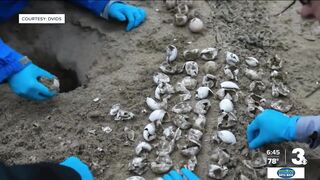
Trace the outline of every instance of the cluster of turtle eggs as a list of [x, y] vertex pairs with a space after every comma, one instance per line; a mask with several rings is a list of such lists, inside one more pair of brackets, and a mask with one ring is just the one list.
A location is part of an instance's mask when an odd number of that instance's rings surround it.
[[199, 18], [199, 13], [195, 10], [191, 10], [191, 9], [193, 5], [193, 1], [191, 0], [166, 0], [165, 2], [166, 8], [170, 10], [174, 9], [176, 13], [175, 12], [174, 19], [174, 24], [181, 27], [184, 26], [186, 26], [189, 21], [189, 25], [188, 26], [191, 32], [196, 33], [200, 33], [204, 29], [204, 25], [203, 21]]
[[[217, 65], [214, 61], [219, 51], [215, 48], [206, 48], [201, 51], [198, 49], [187, 50], [182, 53], [186, 61], [183, 66], [173, 65], [173, 61], [175, 61], [178, 55], [178, 49], [173, 45], [168, 45], [166, 52], [166, 60], [160, 66], [161, 72], [154, 73], [153, 80], [157, 87], [155, 88], [154, 98], [146, 97], [146, 103], [152, 111], [149, 117], [150, 123], [145, 126], [143, 133], [144, 140], [137, 145], [135, 151], [137, 156], [129, 164], [129, 170], [141, 176], [147, 169], [147, 154], [151, 151], [153, 147], [149, 142], [157, 138], [156, 129], [163, 128], [163, 136], [159, 137], [160, 142], [155, 144], [158, 156], [155, 161], [150, 163], [150, 169], [157, 174], [162, 174], [168, 172], [173, 166], [173, 162], [170, 155], [174, 150], [176, 145], [182, 155], [188, 158], [188, 162], [184, 165], [193, 171], [197, 163], [197, 156], [201, 149], [201, 140], [206, 123], [206, 115], [211, 106], [209, 98], [214, 94], [212, 90], [218, 83], [218, 78], [208, 72], [214, 72], [218, 69]], [[221, 123], [225, 120], [225, 116], [235, 117], [233, 111], [232, 97], [237, 100], [237, 93], [234, 94], [239, 88], [236, 83], [229, 81], [225, 81], [220, 84], [221, 87], [220, 92], [224, 91], [219, 106], [222, 114]], [[174, 113], [173, 120], [174, 126], [163, 127], [164, 119], [168, 113], [169, 100], [176, 94], [181, 101], [171, 108], [171, 112]], [[236, 143], [236, 139], [232, 132], [225, 130], [216, 132], [217, 140], [225, 143], [232, 144]], [[201, 85], [197, 88], [198, 81], [194, 78], [199, 75], [199, 68], [198, 63], [193, 60], [200, 58], [206, 61], [205, 68], [206, 75], [202, 79]], [[171, 79], [167, 74], [171, 75], [183, 73], [184, 72], [188, 75], [175, 84], [175, 86], [170, 85]], [[238, 60], [233, 58], [234, 54], [227, 52], [226, 62], [229, 64], [235, 64]], [[191, 104], [192, 95], [191, 90], [195, 90], [194, 96], [196, 101], [193, 107]], [[194, 112], [196, 116], [191, 124], [189, 114]], [[208, 176], [213, 177], [212, 172], [218, 170], [212, 167]], [[187, 131], [185, 139], [182, 138], [182, 131]], [[234, 121], [237, 119], [228, 118], [227, 121]], [[137, 175], [130, 178], [142, 178]], [[180, 143], [177, 143], [178, 139]]]
[[[135, 148], [136, 157], [129, 163], [129, 170], [138, 175], [141, 175], [148, 170], [148, 164], [153, 173], [159, 174], [163, 174], [169, 171], [174, 165], [173, 161], [170, 156], [177, 147], [181, 154], [188, 159], [184, 166], [193, 171], [197, 164], [197, 156], [202, 147], [201, 140], [206, 124], [206, 115], [211, 106], [211, 101], [208, 99], [212, 96], [220, 100], [219, 105], [220, 113], [218, 117], [217, 130], [213, 135], [213, 142], [219, 144], [223, 143], [232, 145], [236, 144], [236, 137], [230, 130], [234, 128], [237, 124], [237, 117], [234, 103], [238, 103], [241, 93], [238, 84], [239, 66], [239, 58], [236, 54], [229, 52], [225, 52], [224, 80], [221, 80], [220, 87], [215, 93], [213, 89], [218, 86], [219, 78], [213, 75], [220, 68], [215, 61], [218, 54], [218, 50], [212, 47], [201, 50], [198, 49], [186, 50], [182, 54], [186, 62], [181, 66], [173, 64], [178, 55], [178, 49], [173, 45], [169, 45], [166, 50], [166, 57], [164, 62], [159, 66], [162, 72], [158, 72], [153, 75], [153, 80], [156, 86], [154, 93], [154, 98], [150, 97], [146, 97], [146, 104], [152, 111], [149, 116], [149, 122], [145, 127], [143, 131], [143, 140]], [[264, 73], [259, 67], [259, 61], [255, 58], [249, 57], [245, 59], [246, 64], [244, 74], [251, 82], [249, 88], [250, 93], [246, 96], [245, 101], [247, 107], [246, 111], [249, 117], [254, 117], [266, 107], [269, 102], [260, 95], [265, 91], [267, 86], [262, 80]], [[211, 162], [209, 163], [208, 176], [215, 179], [223, 179], [228, 173], [228, 163], [230, 163], [230, 155], [226, 149], [217, 146], [211, 157]], [[288, 88], [283, 84], [283, 75], [280, 70], [282, 67], [282, 61], [277, 56], [267, 62], [268, 66], [271, 70], [271, 75], [272, 97], [288, 96], [289, 92]], [[266, 165], [266, 158], [264, 153], [259, 152], [254, 155], [251, 160], [242, 160], [243, 164], [250, 169], [260, 168]], [[269, 103], [272, 108], [282, 111], [289, 111], [292, 106], [281, 100]], [[195, 60], [200, 58], [207, 61], [204, 65], [204, 69], [205, 73], [199, 86], [196, 78], [199, 73], [199, 68], [198, 64]], [[174, 86], [170, 84], [172, 82], [169, 75], [181, 74], [186, 72], [187, 76], [178, 81]], [[157, 158], [152, 162], [147, 161], [148, 155], [155, 147]], [[181, 101], [171, 107], [169, 101], [175, 97]], [[127, 179], [136, 180], [143, 179], [142, 176], [133, 176]], [[240, 179], [248, 179], [244, 174], [240, 174]], [[192, 124], [190, 115], [195, 114]], [[160, 128], [163, 130], [161, 137], [159, 132]], [[157, 139], [157, 142], [149, 143]], [[113, 114], [117, 117], [116, 113]]]

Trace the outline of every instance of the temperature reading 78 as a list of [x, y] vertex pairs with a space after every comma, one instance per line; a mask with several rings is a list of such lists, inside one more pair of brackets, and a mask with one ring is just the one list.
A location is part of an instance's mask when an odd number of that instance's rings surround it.
[[267, 160], [268, 164], [275, 165], [279, 162], [279, 158], [267, 158]]

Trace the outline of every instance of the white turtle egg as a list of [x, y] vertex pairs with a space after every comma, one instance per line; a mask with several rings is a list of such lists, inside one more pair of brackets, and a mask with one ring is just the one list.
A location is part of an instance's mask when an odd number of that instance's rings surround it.
[[221, 88], [228, 89], [240, 89], [238, 85], [235, 83], [231, 81], [225, 81], [220, 84]]
[[259, 65], [259, 62], [256, 58], [252, 57], [247, 57], [247, 59], [245, 60], [248, 65], [252, 67], [255, 67]]
[[234, 108], [233, 105], [232, 101], [229, 99], [223, 99], [219, 104], [220, 110], [223, 112], [228, 112], [226, 113], [231, 112], [232, 112]]
[[166, 111], [160, 109], [156, 109], [158, 110], [155, 110], [150, 114], [149, 119], [151, 122], [157, 121], [161, 121], [164, 117], [166, 113]]
[[189, 24], [189, 27], [190, 31], [194, 33], [198, 33], [202, 31], [204, 28], [204, 24], [202, 20], [198, 18], [195, 18], [191, 19], [191, 20]]
[[148, 106], [150, 109], [155, 110], [161, 109], [161, 107], [160, 103], [157, 102], [153, 99], [149, 97], [147, 97], [146, 102]]
[[143, 150], [148, 152], [152, 150], [152, 147], [149, 143], [145, 142], [140, 142], [136, 147], [135, 149], [136, 155], [140, 155], [140, 154]]
[[217, 135], [223, 142], [230, 144], [234, 144], [236, 143], [236, 139], [233, 133], [227, 130], [221, 130], [223, 131], [219, 131], [218, 130]]

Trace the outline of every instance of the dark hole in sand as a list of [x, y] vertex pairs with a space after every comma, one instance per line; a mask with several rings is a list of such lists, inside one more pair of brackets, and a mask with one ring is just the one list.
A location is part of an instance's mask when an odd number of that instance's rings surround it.
[[55, 56], [56, 55], [44, 54], [40, 51], [33, 54], [35, 55], [32, 58], [33, 63], [44, 69], [54, 75], [57, 76], [60, 82], [60, 92], [68, 92], [73, 90], [82, 85], [81, 84], [81, 83], [76, 72], [76, 71], [71, 68], [68, 67], [76, 67], [74, 66], [76, 65], [67, 65], [69, 66], [65, 68], [61, 63], [60, 64]]

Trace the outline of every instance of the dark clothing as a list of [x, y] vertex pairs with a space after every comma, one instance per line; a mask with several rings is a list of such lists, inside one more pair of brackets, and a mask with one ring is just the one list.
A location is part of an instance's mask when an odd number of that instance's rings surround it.
[[45, 163], [41, 162], [43, 163], [30, 164], [26, 165], [22, 165], [6, 166], [5, 164], [1, 163], [0, 164], [0, 174], [1, 180], [81, 180], [80, 176], [76, 171], [69, 167], [61, 165], [54, 163]]

